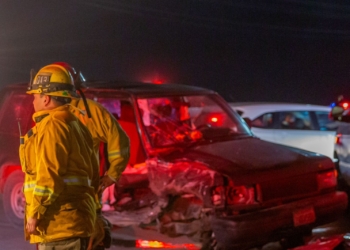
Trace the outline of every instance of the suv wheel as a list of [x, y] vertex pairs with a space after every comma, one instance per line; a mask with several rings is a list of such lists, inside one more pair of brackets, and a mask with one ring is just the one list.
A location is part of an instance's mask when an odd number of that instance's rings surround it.
[[25, 206], [25, 201], [23, 193], [23, 183], [24, 177], [22, 171], [13, 171], [8, 177], [5, 183], [3, 199], [3, 203], [6, 216], [10, 221], [14, 227], [23, 229], [23, 225]]

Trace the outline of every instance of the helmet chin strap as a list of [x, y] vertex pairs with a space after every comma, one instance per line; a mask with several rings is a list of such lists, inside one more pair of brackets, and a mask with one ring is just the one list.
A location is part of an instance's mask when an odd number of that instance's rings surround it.
[[83, 100], [86, 111], [88, 117], [91, 118], [91, 114], [88, 104], [86, 100], [86, 98], [81, 88], [82, 87], [81, 82], [82, 84], [82, 78], [81, 80], [82, 75], [80, 71], [76, 74], [76, 79], [74, 79], [74, 84], [75, 82], [76, 89], [79, 93], [82, 98], [82, 100]]
[[83, 92], [79, 87], [77, 90], [81, 96], [84, 103], [84, 104], [87, 114], [88, 117], [91, 118], [91, 114], [88, 104], [86, 100], [86, 98]]

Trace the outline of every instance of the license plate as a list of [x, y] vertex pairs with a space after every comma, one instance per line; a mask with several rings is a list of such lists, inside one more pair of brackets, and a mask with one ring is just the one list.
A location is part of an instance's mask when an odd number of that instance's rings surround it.
[[294, 211], [293, 214], [293, 218], [294, 226], [299, 226], [309, 224], [315, 222], [316, 218], [316, 216], [313, 207], [306, 207], [308, 208], [299, 209]]

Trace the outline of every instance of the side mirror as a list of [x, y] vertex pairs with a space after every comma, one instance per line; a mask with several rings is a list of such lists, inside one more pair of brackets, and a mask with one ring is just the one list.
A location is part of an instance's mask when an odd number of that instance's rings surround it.
[[250, 118], [246, 117], [243, 118], [243, 119], [247, 124], [250, 129], [252, 126], [251, 127], [252, 123], [252, 122]]

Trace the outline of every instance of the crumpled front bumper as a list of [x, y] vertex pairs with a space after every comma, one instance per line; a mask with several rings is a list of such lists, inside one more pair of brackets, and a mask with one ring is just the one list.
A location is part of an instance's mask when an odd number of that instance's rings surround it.
[[[225, 246], [229, 249], [243, 249], [265, 243], [270, 240], [275, 240], [279, 236], [281, 232], [289, 230], [295, 230], [308, 228], [312, 229], [313, 227], [331, 222], [341, 216], [346, 209], [348, 200], [345, 192], [336, 191], [328, 194], [324, 194], [319, 196], [305, 199], [282, 205], [245, 214], [239, 215], [212, 218], [212, 228], [219, 245]], [[294, 212], [304, 208], [313, 208], [317, 219], [312, 223], [296, 227], [294, 226], [293, 215]]]

